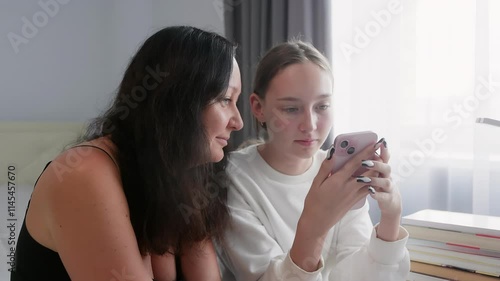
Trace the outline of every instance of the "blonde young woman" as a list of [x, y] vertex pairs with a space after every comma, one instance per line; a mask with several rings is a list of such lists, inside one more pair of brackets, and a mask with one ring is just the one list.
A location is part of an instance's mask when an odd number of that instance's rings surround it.
[[[381, 140], [358, 154], [339, 171], [331, 174], [335, 159], [333, 149], [327, 152], [319, 150], [332, 128], [332, 113], [334, 102], [332, 97], [333, 81], [331, 69], [325, 57], [310, 44], [295, 41], [281, 44], [271, 49], [260, 61], [254, 83], [254, 92], [250, 97], [251, 109], [260, 126], [268, 135], [264, 143], [251, 145], [232, 154], [228, 170], [233, 183], [228, 194], [228, 202], [231, 214], [231, 224], [226, 233], [226, 242], [218, 248], [223, 271], [223, 280], [338, 280], [373, 281], [404, 280], [409, 271], [409, 255], [405, 246], [409, 234], [399, 225], [402, 209], [400, 195], [392, 180], [387, 143]], [[381, 212], [380, 223], [374, 227], [370, 219], [368, 202], [360, 209], [350, 209], [354, 204], [368, 195], [372, 196], [377, 202]], [[375, 194], [370, 194], [368, 184], [350, 175], [362, 165], [370, 169], [365, 175], [376, 190]], [[378, 150], [381, 155], [372, 161], [366, 161]], [[358, 112], [369, 118], [370, 112]]]

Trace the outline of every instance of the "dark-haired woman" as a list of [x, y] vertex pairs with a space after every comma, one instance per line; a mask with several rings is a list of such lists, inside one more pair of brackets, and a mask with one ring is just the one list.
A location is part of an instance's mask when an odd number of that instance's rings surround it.
[[48, 164], [36, 183], [17, 243], [16, 265], [11, 275], [11, 280], [169, 280], [180, 279], [181, 274], [185, 280], [221, 280], [212, 241], [220, 238], [228, 220], [225, 189], [225, 147], [232, 131], [241, 129], [243, 124], [236, 105], [241, 87], [239, 68], [234, 59], [234, 45], [219, 35], [191, 27], [168, 27], [156, 33], [146, 40], [129, 64], [112, 105], [106, 112], [90, 124], [82, 141], [63, 152]]

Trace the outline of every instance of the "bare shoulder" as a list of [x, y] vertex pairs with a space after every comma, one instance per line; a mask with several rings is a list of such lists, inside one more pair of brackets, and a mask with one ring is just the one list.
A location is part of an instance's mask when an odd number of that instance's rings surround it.
[[[47, 168], [40, 182], [45, 190], [45, 208], [48, 229], [54, 249], [58, 252], [72, 278], [76, 280], [108, 280], [113, 277], [110, 272], [126, 268], [138, 276], [149, 278], [146, 268], [142, 264], [142, 260], [135, 235], [130, 220], [128, 205], [123, 189], [118, 168], [112, 158], [100, 149], [85, 146], [72, 148], [59, 155]], [[113, 156], [111, 152], [98, 143], [98, 147], [103, 148]]]
[[[100, 198], [117, 199], [121, 201], [126, 205], [119, 170], [112, 158], [105, 153], [109, 153], [114, 158], [114, 147], [108, 143], [106, 145], [104, 141], [93, 141], [83, 145], [94, 145], [100, 148], [86, 146], [70, 148], [59, 155], [52, 161], [41, 175], [33, 192], [28, 213], [29, 226], [38, 224], [40, 229], [46, 228], [47, 221], [42, 223], [40, 220], [50, 218], [49, 209], [56, 206], [57, 204], [75, 200], [75, 198], [90, 200], [97, 200]], [[39, 218], [37, 220], [31, 219], [36, 217]]]
[[117, 203], [121, 202], [126, 207], [126, 200], [124, 196], [119, 170], [115, 162], [112, 147], [102, 142], [93, 141], [67, 150], [54, 159], [48, 167], [44, 174], [46, 177], [45, 186], [51, 190], [47, 190], [49, 197], [53, 199], [52, 203], [57, 204], [60, 199], [64, 202], [78, 200], [85, 200], [93, 204], [104, 200], [113, 203]]
[[105, 138], [100, 138], [95, 140], [83, 143], [68, 149], [59, 155], [50, 165], [56, 174], [54, 175], [61, 179], [64, 174], [70, 174], [74, 172], [78, 174], [94, 169], [117, 170], [115, 165], [116, 153], [116, 149], [113, 143]]
[[40, 179], [39, 185], [49, 193], [58, 197], [81, 195], [90, 195], [97, 193], [101, 196], [106, 195], [118, 195], [122, 193], [122, 186], [120, 178], [120, 173], [117, 166], [114, 161], [115, 158], [111, 149], [100, 143], [86, 143], [85, 146], [76, 147], [66, 150], [53, 160], [47, 168]]
[[[124, 214], [128, 214], [127, 202], [124, 196], [118, 169], [111, 158], [103, 151], [89, 147], [77, 147], [65, 151], [55, 158], [41, 175], [31, 196], [30, 205], [26, 215], [26, 225], [33, 238], [42, 245], [53, 250], [57, 251], [52, 232], [53, 225], [63, 216], [71, 217], [70, 211], [75, 208], [88, 208], [89, 205], [96, 204], [104, 198], [118, 210]], [[86, 211], [79, 215], [89, 214]]]

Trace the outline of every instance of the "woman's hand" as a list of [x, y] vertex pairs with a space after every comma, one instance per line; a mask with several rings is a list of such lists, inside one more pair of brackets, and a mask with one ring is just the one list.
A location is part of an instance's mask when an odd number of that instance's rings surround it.
[[[362, 166], [364, 159], [371, 159], [377, 150], [382, 144], [378, 143], [373, 146], [369, 146], [357, 154], [335, 173], [331, 173], [335, 163], [335, 156], [325, 159], [318, 173], [313, 182], [310, 190], [305, 200], [305, 204], [301, 219], [306, 219], [311, 222], [310, 229], [318, 233], [325, 234], [348, 212], [355, 203], [364, 198], [369, 194], [368, 184], [357, 179], [359, 178], [351, 176]], [[387, 166], [378, 164], [371, 169], [370, 173], [387, 172]], [[385, 186], [385, 180], [377, 181], [381, 186]]]
[[217, 261], [215, 249], [213, 243], [210, 239], [207, 239], [202, 241], [195, 243], [189, 247], [184, 247], [179, 259], [182, 272], [176, 272], [176, 259], [173, 254], [167, 253], [161, 256], [157, 255], [151, 255], [151, 262], [155, 280], [160, 281], [164, 281], [177, 280], [182, 273], [184, 280], [208, 280], [217, 281], [221, 280], [221, 276]]
[[374, 187], [377, 192], [371, 196], [377, 201], [382, 214], [382, 216], [391, 217], [400, 217], [402, 211], [402, 207], [400, 194], [391, 177], [391, 168], [388, 163], [390, 156], [386, 145], [382, 145], [380, 156], [377, 156], [373, 162], [374, 166], [369, 168], [374, 171], [378, 172], [378, 177], [372, 178], [370, 185]]
[[176, 271], [175, 256], [170, 253], [166, 253], [162, 255], [151, 254], [151, 261], [152, 269], [155, 281], [167, 281], [176, 280], [176, 276], [177, 272]]
[[217, 255], [212, 240], [208, 239], [196, 243], [190, 247], [183, 248], [181, 258], [181, 264], [183, 275], [185, 280], [202, 280], [219, 281], [221, 280], [221, 276], [217, 260]]
[[[325, 237], [328, 232], [351, 208], [355, 203], [364, 198], [369, 194], [367, 183], [359, 182], [357, 178], [352, 176], [362, 165], [362, 161], [366, 159], [371, 159], [376, 151], [381, 146], [381, 142], [366, 148], [357, 154], [335, 173], [331, 173], [335, 163], [335, 157], [327, 157], [323, 162], [321, 167], [316, 176], [306, 197], [303, 211], [298, 223], [297, 230], [294, 242], [290, 251], [291, 258], [298, 266], [307, 271], [313, 271], [317, 269]], [[373, 168], [374, 172], [381, 167], [379, 166]], [[331, 156], [331, 151], [327, 154]]]
[[[367, 167], [371, 170], [364, 175], [368, 176], [371, 180], [370, 185], [375, 188], [376, 193], [371, 195], [378, 203], [381, 213], [381, 217], [380, 224], [377, 229], [377, 237], [386, 241], [394, 241], [398, 239], [399, 233], [400, 218], [402, 211], [402, 205], [399, 190], [392, 180], [391, 175], [391, 168], [388, 163], [390, 156], [385, 139], [380, 149], [380, 156], [377, 156], [374, 161], [370, 161], [373, 163], [373, 167]], [[377, 176], [371, 176], [375, 174]]]

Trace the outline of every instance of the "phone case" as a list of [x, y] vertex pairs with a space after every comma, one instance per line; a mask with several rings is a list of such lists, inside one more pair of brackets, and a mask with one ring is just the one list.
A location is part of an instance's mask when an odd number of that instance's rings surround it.
[[[333, 146], [335, 149], [333, 156], [335, 159], [335, 164], [332, 173], [336, 172], [347, 162], [355, 155], [361, 151], [369, 145], [372, 145], [377, 142], [377, 134], [373, 132], [369, 131], [363, 131], [361, 132], [356, 132], [344, 134], [339, 135], [335, 138]], [[360, 162], [360, 168], [354, 172], [352, 176], [358, 176], [362, 174], [367, 171], [367, 168], [361, 166]], [[362, 207], [365, 202], [364, 198], [357, 203], [350, 209], [358, 209]]]

